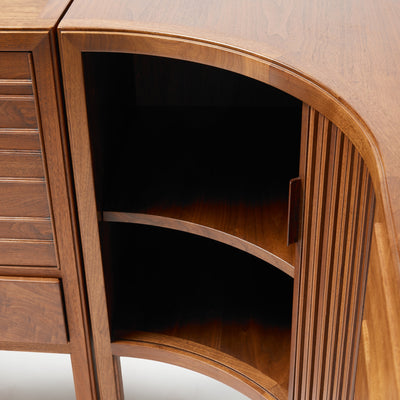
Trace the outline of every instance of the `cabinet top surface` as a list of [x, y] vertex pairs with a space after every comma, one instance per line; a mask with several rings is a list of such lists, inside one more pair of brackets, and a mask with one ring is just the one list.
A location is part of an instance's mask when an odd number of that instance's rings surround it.
[[282, 0], [75, 0], [60, 25], [60, 29], [66, 31], [82, 30], [139, 32], [194, 39], [242, 50], [288, 67], [324, 88], [361, 118], [373, 134], [372, 139], [380, 154], [390, 193], [392, 211], [400, 233], [400, 67], [400, 3], [396, 0], [316, 0], [312, 1]]
[[48, 30], [55, 26], [71, 0], [0, 0], [0, 30], [36, 29], [39, 30], [44, 29]]

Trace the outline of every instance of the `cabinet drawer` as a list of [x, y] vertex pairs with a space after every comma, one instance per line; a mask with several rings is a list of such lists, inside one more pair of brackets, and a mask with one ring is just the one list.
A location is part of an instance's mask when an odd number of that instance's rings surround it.
[[45, 180], [24, 180], [0, 179], [0, 216], [7, 217], [43, 217], [48, 218], [50, 217]]
[[58, 279], [44, 278], [24, 278], [0, 277], [0, 340], [7, 342], [40, 343], [49, 344], [64, 344], [68, 341], [66, 328], [62, 295], [60, 282]]
[[0, 52], [0, 79], [31, 79], [30, 67], [29, 62], [29, 53], [23, 52]]
[[0, 96], [0, 128], [15, 128], [13, 129], [25, 128], [32, 129], [37, 128], [36, 111], [33, 96]]
[[54, 242], [50, 240], [30, 240], [8, 239], [0, 239], [0, 265], [15, 266], [27, 266], [50, 267], [57, 265], [56, 257], [55, 253]]
[[44, 177], [44, 171], [43, 166], [42, 157], [40, 152], [18, 151], [0, 151], [0, 177], [27, 177], [40, 178]]

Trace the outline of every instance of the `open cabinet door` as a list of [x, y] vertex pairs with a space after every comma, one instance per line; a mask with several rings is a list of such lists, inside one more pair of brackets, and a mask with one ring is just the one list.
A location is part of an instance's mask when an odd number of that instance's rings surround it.
[[364, 301], [375, 199], [369, 173], [363, 160], [349, 139], [333, 124], [315, 110], [305, 105], [303, 109], [303, 152], [305, 160], [301, 173], [304, 180], [304, 218], [301, 262], [297, 277], [297, 303], [294, 310], [297, 329], [295, 333], [296, 350], [292, 375], [292, 399], [353, 399], [355, 375], [363, 305]]

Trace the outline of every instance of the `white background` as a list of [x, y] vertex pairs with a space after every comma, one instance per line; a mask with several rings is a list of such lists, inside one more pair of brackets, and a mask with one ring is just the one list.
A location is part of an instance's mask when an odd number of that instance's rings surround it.
[[[245, 396], [225, 385], [210, 378], [182, 368], [152, 361], [129, 358], [121, 358], [125, 396], [125, 400], [249, 400]], [[74, 400], [75, 397], [70, 359], [68, 355], [0, 351], [0, 400]]]

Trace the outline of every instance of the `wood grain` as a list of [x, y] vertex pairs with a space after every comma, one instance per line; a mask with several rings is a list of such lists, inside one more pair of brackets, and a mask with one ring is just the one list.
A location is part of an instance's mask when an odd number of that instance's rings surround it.
[[[136, 223], [176, 229], [223, 242], [252, 254], [272, 264], [292, 277], [294, 273], [294, 247], [287, 248], [285, 241], [286, 235], [287, 206], [284, 201], [271, 204], [266, 204], [262, 210], [252, 208], [250, 213], [247, 206], [236, 207], [232, 206], [216, 205], [211, 213], [210, 202], [206, 205], [197, 204], [193, 205], [193, 210], [180, 208], [162, 209], [153, 208], [144, 213], [128, 213], [104, 211], [103, 216], [104, 221], [110, 221], [128, 223]], [[235, 222], [232, 226], [227, 225], [226, 213], [236, 215]], [[257, 227], [264, 235], [251, 237], [250, 227]], [[249, 215], [254, 215], [255, 220], [251, 221]], [[240, 219], [243, 223], [241, 230], [239, 223]], [[206, 208], [207, 212], [202, 211]], [[262, 227], [258, 226], [262, 223]]]
[[34, 178], [44, 178], [43, 162], [41, 152], [27, 151], [4, 151], [0, 150], [0, 177], [11, 177]]
[[5, 30], [10, 29], [35, 29], [50, 30], [55, 26], [63, 12], [68, 6], [71, 0], [37, 0], [33, 1], [29, 0], [1, 0], [1, 5], [2, 11], [0, 15], [0, 27]]
[[33, 94], [33, 90], [32, 83], [30, 80], [0, 80], [0, 96], [3, 95], [31, 95]]
[[9, 129], [11, 130], [4, 129], [0, 129], [0, 149], [5, 150], [41, 150], [40, 139], [38, 130], [25, 130]]
[[0, 238], [19, 239], [28, 239], [49, 240], [53, 240], [53, 234], [51, 220], [44, 218], [13, 217], [0, 217]]
[[[397, 400], [400, 392], [400, 366], [398, 362], [399, 354], [399, 328], [400, 324], [398, 311], [400, 300], [398, 286], [399, 282], [391, 278], [388, 267], [392, 262], [390, 252], [384, 239], [387, 233], [382, 222], [382, 212], [378, 209], [375, 217], [371, 248], [369, 272], [366, 293], [365, 311], [363, 316], [362, 329], [360, 341], [360, 353], [358, 363], [355, 398], [357, 400], [388, 399]], [[381, 327], [389, 327], [384, 329]]]
[[[37, 106], [40, 117], [40, 139], [43, 145], [46, 179], [51, 205], [51, 215], [57, 254], [58, 269], [61, 273], [70, 347], [70, 354], [77, 400], [98, 399], [95, 380], [86, 297], [77, 229], [72, 183], [69, 162], [69, 154], [63, 112], [63, 103], [59, 71], [58, 54], [55, 37], [52, 30], [43, 34], [40, 40], [32, 50], [32, 66], [35, 78], [35, 92], [38, 100]], [[46, 3], [51, 9], [47, 8], [47, 17], [51, 17], [52, 12], [58, 10], [60, 12], [67, 3], [63, 1], [52, 0]], [[31, 41], [34, 36], [34, 33], [24, 36], [24, 43]], [[16, 36], [14, 46], [20, 39]]]
[[30, 179], [2, 178], [0, 181], [0, 191], [1, 195], [0, 210], [0, 215], [7, 217], [41, 217], [48, 218], [50, 215], [46, 184], [43, 179]]
[[36, 112], [35, 108], [34, 99], [32, 96], [0, 96], [0, 128], [23, 128], [32, 129], [37, 128]]
[[0, 239], [0, 264], [4, 265], [25, 266], [57, 266], [57, 261], [55, 251], [54, 242], [51, 240], [34, 240], [12, 239]]
[[270, 400], [287, 398], [287, 391], [269, 377], [261, 373], [256, 369], [245, 363], [241, 363], [224, 353], [191, 341], [164, 335], [144, 332], [127, 333], [121, 332], [120, 338], [112, 343], [113, 354], [121, 356], [137, 357], [175, 364], [212, 377], [234, 388], [250, 398], [256, 400], [266, 399]]
[[29, 59], [29, 53], [23, 52], [0, 52], [0, 80], [9, 80], [13, 79], [24, 80], [31, 80], [31, 73]]
[[63, 304], [61, 292], [60, 281], [56, 279], [46, 278], [24, 278], [0, 277], [0, 340], [12, 342], [33, 343], [66, 344], [68, 340], [64, 317]]

